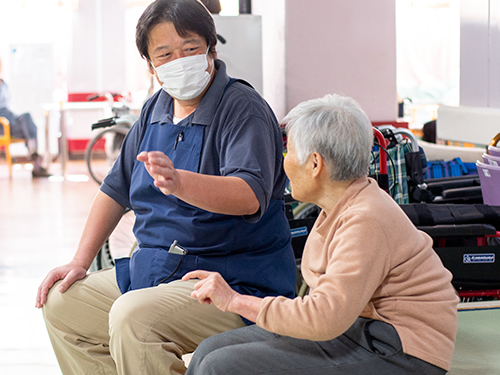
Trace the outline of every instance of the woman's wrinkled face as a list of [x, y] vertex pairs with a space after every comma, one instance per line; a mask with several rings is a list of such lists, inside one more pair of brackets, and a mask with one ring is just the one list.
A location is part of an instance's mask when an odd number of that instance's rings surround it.
[[287, 154], [284, 161], [284, 169], [290, 181], [290, 185], [293, 198], [299, 201], [308, 202], [307, 193], [311, 189], [312, 179], [311, 172], [309, 169], [311, 154], [304, 164], [300, 165], [293, 140], [290, 134], [287, 137]]

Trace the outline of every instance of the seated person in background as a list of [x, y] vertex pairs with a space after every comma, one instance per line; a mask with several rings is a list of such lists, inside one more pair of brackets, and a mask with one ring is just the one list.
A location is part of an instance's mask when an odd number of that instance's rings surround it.
[[365, 114], [353, 99], [330, 94], [323, 98], [301, 103], [283, 119], [288, 133], [288, 152], [284, 164], [294, 199], [317, 204], [322, 210], [307, 240], [302, 259], [302, 273], [311, 293], [301, 298], [243, 296], [228, 286], [220, 275], [200, 270], [184, 275], [183, 280], [201, 278], [192, 295], [203, 304], [214, 304], [223, 311], [235, 312], [257, 324], [215, 336], [204, 341], [195, 352], [186, 375], [309, 374], [444, 374], [450, 368], [457, 326], [457, 296], [450, 282], [452, 277], [432, 248], [432, 239], [416, 228], [389, 195], [380, 189], [375, 181], [367, 177], [369, 158], [373, 140], [371, 124]]
[[[136, 31], [136, 45], [162, 88], [145, 103], [140, 116], [125, 138], [120, 155], [104, 181], [93, 204], [76, 253], [72, 261], [49, 272], [39, 289], [36, 306], [42, 307], [47, 328], [63, 374], [183, 374], [185, 370], [182, 355], [193, 351], [202, 340], [212, 335], [247, 325], [238, 314], [220, 311], [214, 305], [201, 305], [190, 297], [196, 280], [181, 281], [181, 276], [199, 268], [220, 272], [238, 293], [261, 297], [283, 295], [293, 297], [296, 289], [296, 267], [284, 205], [286, 178], [283, 170], [282, 137], [276, 118], [265, 100], [244, 82], [232, 80], [227, 74], [225, 64], [216, 58], [216, 32], [213, 17], [198, 0], [157, 0], [150, 4], [139, 19]], [[88, 269], [100, 248], [124, 213], [126, 207], [132, 208], [136, 216], [134, 231], [138, 245], [131, 258], [117, 259], [115, 268], [87, 274]], [[176, 240], [180, 246], [171, 246]]]
[[[0, 59], [0, 117], [4, 117], [10, 122], [10, 132], [12, 137], [26, 139], [26, 144], [33, 164], [32, 177], [47, 177], [51, 175], [42, 166], [42, 159], [37, 152], [37, 128], [29, 112], [18, 115], [14, 114], [10, 109], [10, 94], [9, 89], [5, 81], [1, 78], [2, 68], [2, 63]], [[3, 135], [3, 127], [0, 126], [0, 135]]]

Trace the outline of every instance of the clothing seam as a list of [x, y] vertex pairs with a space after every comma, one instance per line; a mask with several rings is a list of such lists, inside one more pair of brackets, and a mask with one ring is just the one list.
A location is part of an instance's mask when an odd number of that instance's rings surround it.
[[[264, 118], [258, 114], [252, 113], [242, 118], [240, 118], [230, 123], [231, 125], [230, 126], [226, 126], [222, 132], [222, 136], [226, 136], [228, 133], [232, 132], [236, 125], [252, 118], [255, 118], [263, 122], [263, 123], [268, 124], [268, 123], [265, 118]], [[268, 132], [270, 137], [274, 136], [270, 128], [267, 126]]]

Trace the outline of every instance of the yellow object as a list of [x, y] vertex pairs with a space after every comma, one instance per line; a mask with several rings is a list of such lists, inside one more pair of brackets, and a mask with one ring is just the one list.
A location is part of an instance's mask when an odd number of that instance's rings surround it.
[[25, 142], [25, 139], [16, 138], [12, 138], [10, 134], [10, 124], [8, 120], [4, 117], [0, 117], [0, 123], [3, 128], [3, 135], [0, 135], [0, 151], [2, 147], [5, 148], [6, 159], [9, 169], [9, 178], [12, 178], [12, 160], [10, 152], [10, 147], [9, 149], [10, 144], [15, 143]]

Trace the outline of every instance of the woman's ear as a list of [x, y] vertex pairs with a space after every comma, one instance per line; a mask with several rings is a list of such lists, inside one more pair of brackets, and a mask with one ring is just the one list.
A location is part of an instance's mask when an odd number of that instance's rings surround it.
[[312, 171], [313, 177], [317, 177], [322, 173], [325, 168], [325, 165], [324, 160], [320, 154], [316, 152], [312, 153], [312, 161], [311, 159], [312, 165]]

